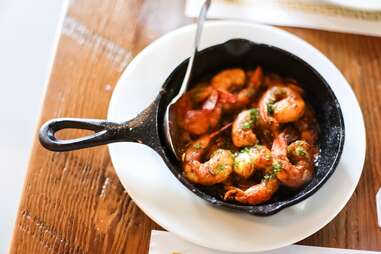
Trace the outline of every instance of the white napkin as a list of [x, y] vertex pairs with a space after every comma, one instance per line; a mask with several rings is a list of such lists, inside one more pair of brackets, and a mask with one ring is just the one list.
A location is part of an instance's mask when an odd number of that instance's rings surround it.
[[[263, 23], [284, 26], [290, 26], [301, 27], [361, 34], [376, 36], [381, 36], [381, 12], [369, 12], [365, 11], [348, 9], [329, 4], [321, 0], [213, 0], [208, 15], [209, 18], [243, 19]], [[205, 0], [187, 0], [185, 11], [186, 16], [197, 17], [200, 7]]]
[[377, 193], [376, 196], [376, 204], [377, 214], [378, 222], [378, 226], [381, 227], [381, 188], [380, 188]]
[[[209, 249], [198, 246], [177, 237], [171, 233], [164, 231], [159, 231], [153, 230], [151, 233], [151, 238], [150, 245], [149, 254], [228, 254], [228, 252], [223, 252]], [[362, 251], [343, 249], [326, 248], [318, 247], [314, 247], [298, 245], [291, 245], [291, 246], [279, 249], [273, 251], [261, 252], [257, 252], [254, 254], [380, 254], [381, 252]]]

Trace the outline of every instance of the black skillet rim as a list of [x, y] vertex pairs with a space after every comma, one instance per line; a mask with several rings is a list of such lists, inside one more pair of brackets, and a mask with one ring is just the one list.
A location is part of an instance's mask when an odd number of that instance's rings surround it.
[[[272, 215], [286, 208], [296, 204], [308, 198], [318, 191], [327, 181], [332, 175], [336, 169], [341, 157], [343, 151], [345, 140], [345, 125], [340, 103], [327, 81], [309, 64], [299, 57], [287, 51], [277, 47], [266, 44], [254, 42], [246, 39], [238, 38], [234, 38], [225, 42], [211, 46], [200, 51], [201, 53], [223, 45], [235, 40], [241, 40], [249, 42], [251, 46], [253, 45], [261, 47], [266, 47], [284, 54], [288, 57], [292, 58], [311, 71], [321, 82], [330, 95], [335, 105], [335, 109], [338, 113], [340, 126], [340, 140], [338, 148], [336, 152], [334, 160], [327, 172], [319, 182], [301, 195], [290, 200], [278, 201], [272, 204], [281, 203], [273, 207], [266, 207], [266, 205], [241, 205], [234, 203], [223, 201], [200, 190], [197, 185], [195, 185], [190, 182], [176, 169], [177, 167], [166, 157], [165, 161], [170, 170], [175, 177], [192, 192], [202, 199], [215, 206], [229, 208], [235, 210], [243, 211], [253, 215], [262, 216], [267, 216]], [[185, 59], [173, 70], [163, 83], [163, 89], [166, 90], [169, 82], [178, 71], [187, 63], [189, 59]], [[158, 131], [160, 142], [163, 147], [167, 147], [164, 136], [163, 129], [159, 127]], [[164, 112], [160, 112], [164, 105], [161, 99], [160, 101], [157, 113], [157, 119], [164, 119]], [[173, 159], [174, 155], [171, 153], [169, 157]], [[162, 126], [162, 124], [158, 124], [158, 126]]]

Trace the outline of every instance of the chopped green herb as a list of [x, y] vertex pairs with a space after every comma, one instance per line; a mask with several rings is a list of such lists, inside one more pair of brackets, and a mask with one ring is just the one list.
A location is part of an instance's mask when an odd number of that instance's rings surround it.
[[252, 127], [252, 122], [250, 121], [246, 121], [248, 122], [244, 122], [242, 125], [242, 128], [245, 129], [251, 129]]
[[251, 151], [251, 149], [247, 147], [246, 147], [239, 152], [244, 153], [250, 153]]
[[240, 163], [238, 160], [234, 160], [234, 168], [238, 168]]
[[272, 166], [273, 170], [274, 173], [276, 174], [280, 172], [282, 168], [282, 166], [281, 162], [277, 161], [275, 162], [274, 162]]
[[264, 174], [264, 179], [269, 180], [274, 178], [274, 175], [272, 174], [266, 174], [265, 176]]
[[218, 167], [218, 171], [220, 172], [224, 170], [225, 168], [225, 164], [219, 164]]
[[196, 149], [200, 149], [201, 148], [201, 144], [199, 143], [197, 143], [192, 146]]
[[274, 112], [274, 104], [270, 103], [268, 103], [267, 106], [267, 111], [269, 114], [273, 114]]
[[256, 122], [258, 118], [259, 114], [258, 110], [256, 108], [252, 108], [254, 109], [249, 110], [250, 114], [250, 119], [243, 123], [241, 127], [244, 129], [251, 129], [254, 125]]
[[303, 147], [298, 145], [297, 147], [296, 145], [295, 152], [297, 156], [303, 156], [303, 158], [306, 154], [306, 153]]
[[253, 123], [256, 123], [259, 115], [259, 113], [258, 109], [254, 108], [250, 110], [250, 114], [251, 120]]

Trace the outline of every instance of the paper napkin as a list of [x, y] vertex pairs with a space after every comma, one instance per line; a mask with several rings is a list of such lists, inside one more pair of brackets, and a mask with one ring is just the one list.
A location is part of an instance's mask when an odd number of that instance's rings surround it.
[[[186, 241], [179, 238], [173, 234], [165, 231], [159, 231], [153, 230], [151, 233], [151, 238], [150, 245], [149, 254], [227, 254], [230, 252], [224, 252], [213, 250], [198, 246]], [[344, 249], [324, 248], [320, 247], [314, 247], [298, 245], [291, 245], [291, 246], [279, 249], [273, 251], [261, 252], [255, 252], [255, 254], [380, 254], [381, 252], [363, 251], [352, 250]]]
[[[372, 12], [348, 9], [327, 3], [322, 0], [213, 0], [208, 15], [209, 18], [217, 18], [240, 19], [249, 20], [257, 22], [283, 26], [290, 26], [301, 27], [361, 34], [377, 36], [381, 36], [381, 12]], [[197, 17], [201, 6], [204, 0], [187, 0], [185, 11], [186, 16]]]

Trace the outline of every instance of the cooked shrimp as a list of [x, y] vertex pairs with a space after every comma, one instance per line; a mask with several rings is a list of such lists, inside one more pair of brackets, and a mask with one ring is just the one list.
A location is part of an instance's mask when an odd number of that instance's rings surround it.
[[[191, 143], [183, 155], [183, 161], [184, 173], [186, 178], [194, 183], [204, 185], [211, 185], [223, 182], [229, 177], [233, 170], [234, 158], [233, 154], [230, 150], [218, 149], [212, 154], [208, 161], [201, 163], [202, 158], [207, 152], [208, 147], [212, 144], [210, 143], [221, 130], [211, 134], [203, 136], [197, 140]], [[227, 127], [226, 125], [222, 130]]]
[[228, 187], [228, 191], [224, 194], [224, 200], [229, 200], [233, 199], [241, 203], [253, 205], [259, 204], [270, 200], [274, 193], [278, 190], [279, 184], [276, 178], [270, 179], [264, 179], [258, 184], [252, 186], [246, 190], [242, 190], [238, 188], [234, 187]]
[[[176, 152], [182, 155], [183, 175], [192, 183], [208, 186], [219, 184], [212, 189], [216, 196], [239, 203], [254, 205], [269, 201], [280, 188], [299, 188], [312, 179], [314, 172], [314, 159], [319, 152], [317, 144], [319, 129], [316, 117], [312, 109], [304, 99], [304, 92], [295, 79], [285, 78], [273, 73], [264, 72], [259, 65], [256, 69], [248, 70], [240, 68], [233, 68], [222, 70], [211, 78], [198, 83], [191, 90], [186, 92], [176, 104], [175, 118], [178, 132], [175, 136], [179, 139]], [[227, 122], [232, 122], [218, 131], [215, 131]], [[233, 129], [221, 133], [229, 127]]]
[[264, 170], [271, 166], [272, 161], [271, 158], [271, 153], [268, 148], [264, 146], [257, 145], [250, 148], [246, 148], [242, 150], [235, 156], [234, 163], [234, 172], [245, 179], [251, 176], [255, 170]]
[[260, 114], [263, 120], [274, 127], [278, 127], [280, 123], [284, 123], [293, 122], [299, 119], [304, 114], [305, 108], [305, 103], [300, 94], [297, 90], [290, 87], [284, 86], [273, 86], [267, 90], [260, 100], [259, 104]]
[[193, 102], [196, 103], [201, 103], [208, 99], [211, 95], [212, 93], [215, 89], [206, 82], [204, 83], [198, 84], [196, 87], [189, 91], [189, 93]]
[[214, 129], [218, 124], [220, 120], [221, 116], [221, 107], [218, 103], [219, 96], [218, 92], [214, 90], [208, 98], [203, 104], [201, 109], [192, 109], [192, 101], [189, 94], [184, 94], [176, 104], [176, 116], [177, 122], [180, 126], [191, 134], [196, 135], [200, 135], [204, 134], [210, 130]]
[[211, 83], [211, 84], [213, 88], [225, 91], [230, 91], [234, 89], [238, 89], [244, 86], [246, 77], [245, 73], [242, 69], [238, 68], [233, 68], [231, 69], [227, 69], [222, 71], [218, 73], [212, 78]]
[[257, 141], [256, 135], [253, 131], [253, 128], [256, 123], [259, 116], [258, 110], [256, 109], [249, 109], [251, 110], [247, 110], [240, 112], [234, 121], [232, 127], [232, 138], [233, 144], [237, 147], [243, 147], [255, 145]]
[[215, 138], [211, 145], [209, 147], [207, 152], [204, 156], [207, 158], [210, 158], [213, 153], [217, 150], [220, 149], [235, 150], [235, 148], [230, 139], [227, 139], [226, 136], [220, 136], [216, 138]]
[[248, 72], [248, 74], [249, 78], [247, 86], [243, 88], [237, 92], [234, 92], [219, 88], [219, 91], [223, 94], [229, 94], [232, 99], [223, 105], [224, 112], [225, 111], [230, 111], [236, 109], [240, 109], [245, 107], [250, 104], [251, 101], [253, 97], [259, 89], [262, 83], [263, 79], [263, 73], [262, 68], [258, 66], [255, 70], [256, 71], [252, 71]]
[[241, 108], [246, 106], [250, 104], [252, 98], [259, 89], [262, 83], [263, 77], [263, 73], [262, 68], [258, 66], [254, 72], [250, 73], [250, 77], [249, 82], [247, 87], [238, 92], [236, 96], [236, 103], [234, 104], [235, 108]]
[[296, 188], [300, 187], [306, 183], [310, 181], [313, 175], [313, 158], [311, 150], [311, 146], [305, 141], [296, 141], [288, 146], [286, 140], [284, 133], [280, 133], [274, 141], [272, 148], [273, 164], [273, 169], [276, 176], [282, 184], [292, 188]]

